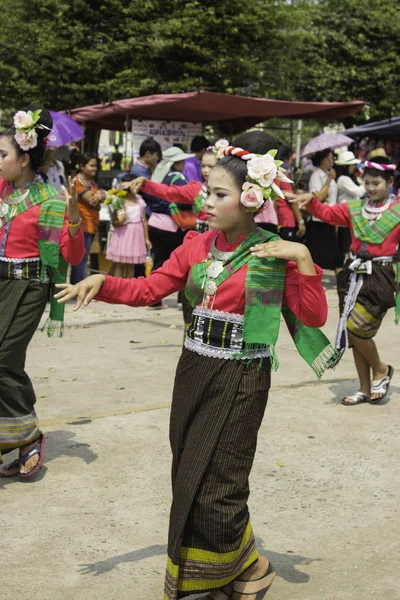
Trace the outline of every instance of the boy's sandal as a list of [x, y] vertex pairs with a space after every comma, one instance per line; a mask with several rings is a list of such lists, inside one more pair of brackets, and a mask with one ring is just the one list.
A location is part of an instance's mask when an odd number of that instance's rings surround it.
[[[369, 396], [365, 394], [360, 391], [359, 391], [354, 394], [353, 395], [344, 397], [341, 402], [343, 405], [350, 406], [356, 405], [362, 403], [369, 402], [370, 400]], [[350, 401], [345, 401], [347, 400], [352, 400]]]
[[383, 378], [379, 380], [373, 380], [371, 386], [371, 394], [382, 394], [381, 396], [375, 399], [369, 399], [370, 404], [375, 404], [379, 403], [387, 396], [390, 386], [391, 380], [394, 374], [394, 370], [392, 366], [388, 365], [388, 374]]
[[233, 592], [246, 597], [246, 600], [262, 600], [269, 590], [277, 573], [271, 563], [268, 563], [268, 567], [264, 575], [260, 579], [245, 581], [246, 580], [235, 579], [233, 583]]

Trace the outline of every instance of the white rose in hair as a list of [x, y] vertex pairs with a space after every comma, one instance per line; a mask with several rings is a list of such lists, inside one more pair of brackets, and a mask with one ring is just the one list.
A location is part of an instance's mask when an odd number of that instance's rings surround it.
[[27, 151], [37, 146], [37, 136], [36, 131], [33, 129], [27, 133], [23, 132], [17, 132], [14, 137], [16, 141], [22, 150]]
[[256, 184], [248, 182], [245, 182], [242, 187], [242, 192], [240, 200], [243, 205], [249, 208], [253, 209], [252, 212], [256, 212], [262, 207], [264, 203], [264, 199], [262, 190], [260, 186]]
[[277, 168], [275, 164], [274, 158], [270, 155], [267, 154], [260, 157], [253, 158], [247, 162], [248, 172], [249, 177], [254, 180], [258, 182], [264, 187], [270, 187], [277, 175]]
[[33, 120], [31, 115], [24, 111], [18, 111], [15, 115], [13, 121], [14, 121], [14, 125], [16, 129], [22, 129], [30, 127], [32, 127], [33, 124]]
[[217, 150], [218, 158], [220, 159], [224, 156], [224, 152], [225, 150], [229, 145], [229, 141], [225, 139], [219, 139], [219, 140], [215, 142], [215, 147]]

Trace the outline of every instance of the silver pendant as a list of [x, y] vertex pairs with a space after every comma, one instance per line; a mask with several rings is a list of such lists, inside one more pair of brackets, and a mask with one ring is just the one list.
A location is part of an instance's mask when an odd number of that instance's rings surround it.
[[207, 295], [211, 296], [215, 295], [215, 294], [217, 290], [217, 286], [214, 281], [208, 280], [205, 285], [204, 290]]
[[223, 268], [223, 263], [219, 261], [213, 261], [208, 267], [206, 271], [208, 277], [211, 278], [215, 279], [223, 272], [224, 266]]
[[1, 203], [0, 204], [0, 218], [2, 218], [6, 216], [9, 210], [9, 205], [3, 202]]

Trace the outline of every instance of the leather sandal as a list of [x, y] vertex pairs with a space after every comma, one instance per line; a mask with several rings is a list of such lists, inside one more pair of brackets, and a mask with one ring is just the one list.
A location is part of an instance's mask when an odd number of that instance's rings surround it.
[[258, 579], [246, 581], [245, 580], [235, 579], [233, 583], [233, 592], [242, 595], [247, 600], [262, 600], [270, 589], [276, 575], [276, 572], [272, 564], [268, 560], [268, 566], [264, 575]]

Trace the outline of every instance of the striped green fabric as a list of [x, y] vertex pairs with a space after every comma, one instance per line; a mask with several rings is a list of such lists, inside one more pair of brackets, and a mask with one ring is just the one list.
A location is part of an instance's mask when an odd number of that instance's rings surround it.
[[[319, 379], [327, 368], [332, 368], [338, 361], [339, 355], [324, 334], [318, 329], [308, 327], [297, 319], [288, 307], [282, 307], [286, 270], [286, 262], [280, 259], [272, 258], [265, 259], [252, 256], [250, 248], [255, 245], [281, 239], [278, 236], [256, 227], [240, 244], [229, 259], [224, 264], [224, 268], [220, 275], [214, 280], [217, 286], [227, 280], [231, 274], [247, 264], [243, 336], [244, 344], [241, 352], [237, 354], [237, 359], [267, 347], [270, 353], [272, 369], [276, 370], [279, 364], [275, 351], [275, 346], [278, 339], [280, 324], [280, 315], [284, 317], [297, 349], [306, 362], [312, 367]], [[192, 307], [198, 305], [204, 296], [203, 285], [207, 278], [206, 272], [213, 259], [207, 259], [192, 267], [185, 292]]]
[[[363, 200], [350, 200], [348, 204], [353, 229], [355, 237], [362, 242], [373, 244], [382, 244], [394, 228], [400, 224], [400, 203], [393, 203], [382, 215], [382, 216], [371, 224], [362, 214]], [[397, 252], [396, 285], [396, 296], [395, 319], [395, 323], [398, 324], [400, 320], [400, 246]]]
[[[45, 281], [46, 273], [49, 273], [51, 285], [58, 283], [65, 283], [67, 275], [67, 264], [60, 254], [60, 245], [66, 210], [66, 203], [64, 197], [51, 185], [36, 181], [29, 185], [29, 194], [26, 199], [13, 206], [13, 210], [1, 219], [2, 226], [34, 206], [41, 205], [38, 223], [38, 248], [42, 265], [41, 280]], [[44, 326], [48, 336], [58, 335], [62, 337], [64, 326], [64, 305], [58, 304], [52, 293], [50, 301], [50, 315]], [[10, 199], [16, 199], [25, 193], [26, 188], [21, 188], [12, 192]]]

